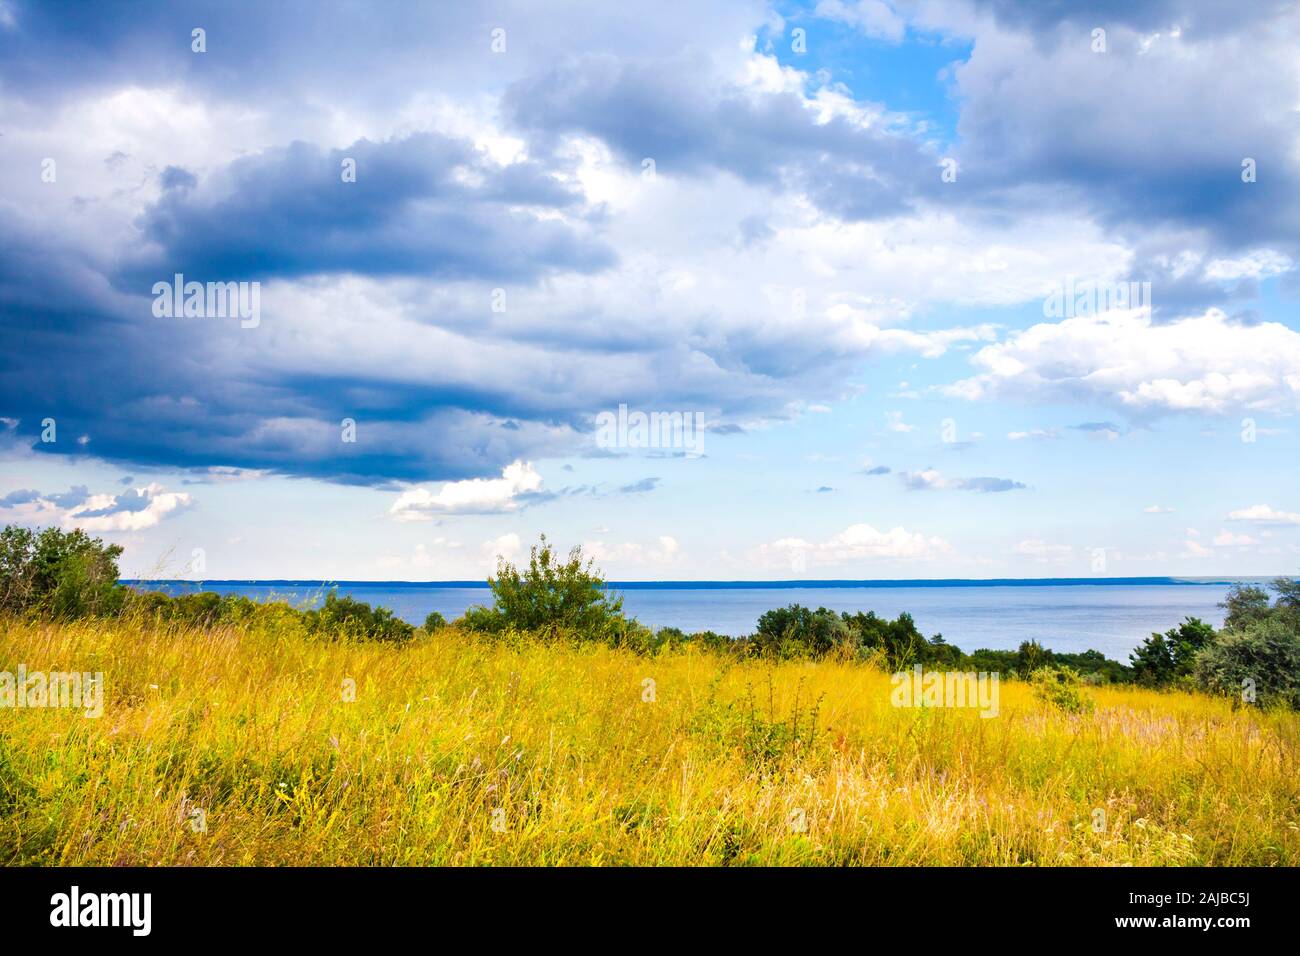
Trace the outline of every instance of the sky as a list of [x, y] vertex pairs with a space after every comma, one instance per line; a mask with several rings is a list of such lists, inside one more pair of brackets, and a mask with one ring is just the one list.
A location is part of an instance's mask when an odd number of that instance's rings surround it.
[[1294, 3], [1112, 2], [1078, 5], [1038, 0], [576, 3], [68, 3], [0, 1], [0, 523], [82, 529], [124, 547], [124, 576], [210, 579], [458, 580], [480, 578], [545, 535], [562, 549], [579, 544], [613, 580], [1292, 575], [1300, 564], [1296, 413], [1300, 408], [1300, 9]]

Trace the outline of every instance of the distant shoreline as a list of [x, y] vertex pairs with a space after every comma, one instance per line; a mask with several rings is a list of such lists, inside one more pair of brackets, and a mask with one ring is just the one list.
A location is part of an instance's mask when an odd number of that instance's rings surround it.
[[[979, 587], [1123, 586], [1231, 586], [1237, 584], [1266, 583], [1276, 575], [1231, 577], [1106, 577], [953, 579], [797, 580], [756, 581], [609, 581], [607, 587], [625, 590], [748, 590], [841, 588], [850, 589]], [[125, 585], [173, 585], [267, 587], [362, 587], [488, 589], [486, 580], [450, 581], [434, 581], [295, 579], [122, 579], [118, 582]]]

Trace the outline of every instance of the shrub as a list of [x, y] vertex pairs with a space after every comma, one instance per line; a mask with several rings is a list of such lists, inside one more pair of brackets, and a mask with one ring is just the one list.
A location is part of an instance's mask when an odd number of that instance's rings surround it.
[[875, 657], [885, 669], [893, 671], [903, 670], [917, 663], [936, 665], [954, 665], [963, 658], [959, 649], [946, 643], [940, 634], [927, 641], [909, 614], [903, 613], [895, 620], [879, 617], [873, 612], [837, 613], [823, 607], [813, 610], [801, 605], [793, 604], [763, 614], [759, 619], [755, 635], [736, 644], [751, 654], [781, 658], [800, 657], [822, 658], [834, 653], [861, 660]]
[[426, 617], [424, 623], [423, 628], [426, 633], [432, 633], [447, 626], [446, 618], [438, 611], [431, 611]]
[[415, 627], [397, 617], [387, 608], [373, 608], [368, 604], [349, 597], [339, 597], [335, 588], [329, 592], [323, 605], [319, 610], [305, 612], [313, 630], [332, 638], [345, 638], [375, 640], [399, 643], [410, 640], [414, 635]]
[[0, 611], [15, 613], [40, 613], [60, 618], [113, 613], [121, 609], [126, 599], [126, 589], [117, 583], [119, 573], [117, 561], [123, 549], [92, 538], [79, 529], [69, 532], [49, 527], [38, 533], [26, 528], [10, 525], [0, 531]]
[[1215, 638], [1215, 631], [1209, 624], [1189, 616], [1178, 627], [1172, 628], [1163, 634], [1155, 633], [1129, 655], [1135, 680], [1141, 685], [1154, 687], [1166, 686], [1192, 674], [1197, 654]]
[[978, 649], [967, 655], [963, 655], [959, 669], [981, 671], [992, 673], [996, 672], [1004, 675], [1011, 675], [1017, 673], [1018, 656], [1016, 651], [1004, 650]]
[[727, 651], [736, 649], [737, 641], [727, 635], [719, 634], [709, 630], [692, 633], [687, 640], [693, 645], [716, 651]]
[[[636, 620], [620, 616], [609, 620], [598, 633], [601, 639], [614, 646], [628, 649], [638, 653], [652, 653], [671, 645], [670, 641]], [[578, 633], [578, 640], [588, 639], [584, 633]]]
[[688, 640], [688, 636], [679, 628], [672, 626], [665, 626], [658, 629], [655, 633], [656, 639], [663, 644], [670, 647], [676, 647], [681, 645]]
[[911, 615], [904, 611], [894, 621], [869, 611], [843, 615], [843, 620], [855, 635], [860, 657], [879, 653], [886, 669], [892, 672], [902, 671], [916, 664], [940, 665], [953, 663], [961, 656], [958, 649], [946, 644], [940, 635], [928, 641], [917, 627]]
[[1016, 656], [1015, 671], [1023, 677], [1028, 677], [1041, 668], [1049, 665], [1051, 652], [1045, 649], [1038, 641], [1032, 640], [1020, 643]]
[[1064, 666], [1047, 665], [1034, 670], [1030, 677], [1033, 692], [1038, 699], [1063, 712], [1072, 714], [1089, 713], [1094, 709], [1094, 701], [1082, 691], [1079, 673], [1071, 668]]
[[1100, 651], [1090, 650], [1077, 653], [1059, 653], [1048, 650], [1045, 654], [1052, 663], [1066, 665], [1079, 672], [1088, 685], [1097, 685], [1111, 683], [1129, 682], [1133, 679], [1131, 670], [1121, 663], [1108, 659]]
[[130, 603], [133, 609], [152, 614], [162, 620], [202, 628], [250, 618], [256, 614], [260, 605], [246, 597], [220, 594], [216, 592], [203, 591], [172, 596], [157, 592], [147, 592], [133, 597]]
[[1280, 577], [1273, 580], [1270, 586], [1278, 595], [1274, 605], [1274, 611], [1285, 613], [1300, 611], [1300, 580]]
[[529, 565], [522, 571], [503, 559], [499, 561], [496, 575], [488, 581], [494, 600], [492, 607], [477, 606], [468, 610], [461, 621], [470, 629], [490, 633], [497, 633], [509, 628], [555, 637], [564, 631], [582, 640], [598, 640], [616, 644], [645, 643], [644, 628], [628, 620], [622, 613], [622, 598], [609, 595], [603, 578], [590, 558], [584, 562], [581, 548], [574, 547], [566, 560], [560, 559], [543, 534], [539, 544], [531, 547]]
[[1300, 709], [1300, 637], [1294, 623], [1283, 617], [1269, 617], [1253, 622], [1241, 629], [1221, 633], [1201, 651], [1196, 660], [1194, 671], [1196, 685], [1209, 693], [1232, 697], [1236, 701], [1248, 700], [1246, 688], [1253, 687], [1256, 703], [1263, 707], [1280, 706]]
[[1217, 605], [1226, 611], [1224, 625], [1224, 630], [1240, 630], [1257, 621], [1265, 618], [1270, 614], [1269, 597], [1265, 590], [1255, 586], [1233, 585], [1223, 601]]
[[750, 641], [750, 647], [758, 654], [783, 658], [802, 656], [822, 657], [837, 647], [849, 642], [856, 643], [856, 636], [838, 614], [823, 607], [814, 611], [801, 605], [792, 604], [787, 607], [771, 610], [760, 616], [755, 633]]

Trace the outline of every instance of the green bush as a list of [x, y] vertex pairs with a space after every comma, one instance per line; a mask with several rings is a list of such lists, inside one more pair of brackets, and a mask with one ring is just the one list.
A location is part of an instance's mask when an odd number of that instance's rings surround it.
[[35, 613], [60, 618], [117, 613], [126, 601], [126, 589], [117, 583], [119, 574], [117, 560], [123, 549], [92, 538], [79, 529], [68, 532], [53, 527], [38, 532], [10, 524], [0, 531], [0, 613]]
[[200, 628], [249, 621], [264, 614], [269, 603], [256, 602], [246, 597], [206, 591], [171, 596], [159, 591], [132, 592], [124, 608], [126, 613]]
[[868, 656], [874, 653], [882, 655], [886, 669], [893, 672], [905, 670], [917, 664], [941, 667], [955, 665], [962, 654], [959, 649], [946, 643], [940, 634], [928, 641], [917, 627], [911, 615], [905, 612], [893, 620], [878, 616], [873, 612], [842, 615], [844, 621], [855, 635], [860, 656]]
[[1063, 712], [1073, 714], [1090, 713], [1094, 708], [1094, 702], [1082, 689], [1080, 676], [1072, 667], [1049, 665], [1034, 670], [1030, 676], [1033, 693], [1038, 699]]
[[1273, 608], [1274, 614], [1279, 613], [1287, 615], [1300, 611], [1300, 580], [1283, 577], [1275, 578], [1270, 587], [1278, 594]]
[[737, 642], [729, 636], [707, 630], [693, 633], [686, 639], [693, 645], [716, 651], [731, 651], [736, 649]]
[[918, 663], [936, 666], [955, 665], [962, 657], [960, 650], [944, 641], [941, 634], [927, 640], [908, 613], [903, 613], [895, 620], [879, 617], [873, 612], [837, 613], [823, 607], [813, 610], [797, 604], [763, 613], [759, 619], [755, 634], [737, 644], [750, 653], [781, 658], [808, 657], [818, 659], [835, 653], [859, 660], [877, 656], [885, 668], [892, 671], [904, 670]]
[[1156, 687], [1167, 686], [1191, 676], [1198, 653], [1215, 638], [1215, 631], [1209, 624], [1189, 616], [1177, 628], [1172, 628], [1163, 634], [1155, 633], [1129, 655], [1135, 681], [1145, 686]]
[[1217, 606], [1225, 610], [1225, 620], [1223, 626], [1225, 630], [1240, 630], [1251, 624], [1268, 617], [1271, 611], [1267, 590], [1255, 586], [1241, 585], [1233, 585], [1223, 601]]
[[125, 614], [198, 629], [226, 625], [252, 625], [268, 628], [299, 628], [305, 633], [328, 639], [374, 640], [400, 643], [412, 639], [416, 628], [395, 616], [390, 609], [373, 607], [350, 597], [339, 597], [336, 588], [328, 593], [322, 606], [314, 610], [294, 607], [283, 601], [256, 601], [244, 596], [205, 591], [171, 596], [159, 591], [131, 592], [123, 610]]
[[1035, 641], [1024, 641], [1016, 651], [981, 649], [961, 655], [956, 669], [994, 672], [1028, 679], [1035, 669], [1046, 666], [1065, 666], [1077, 671], [1087, 684], [1127, 683], [1131, 680], [1131, 671], [1119, 662], [1108, 659], [1098, 651], [1092, 650], [1075, 653], [1054, 652]]
[[765, 656], [784, 658], [804, 656], [821, 657], [846, 644], [856, 644], [856, 638], [840, 615], [823, 607], [814, 611], [801, 605], [793, 604], [766, 612], [758, 620], [755, 634], [748, 641], [753, 652]]
[[368, 604], [349, 597], [339, 597], [335, 588], [328, 593], [324, 603], [320, 609], [305, 612], [312, 630], [327, 637], [371, 640], [400, 643], [408, 641], [414, 637], [415, 629], [412, 625], [398, 618], [387, 608], [373, 608]]
[[429, 634], [447, 626], [446, 618], [439, 611], [432, 611], [426, 616], [423, 627], [424, 631]]
[[1194, 674], [1196, 685], [1209, 693], [1231, 697], [1237, 701], [1251, 702], [1249, 689], [1253, 689], [1254, 702], [1263, 707], [1280, 706], [1300, 709], [1300, 636], [1294, 622], [1281, 615], [1256, 620], [1239, 630], [1225, 631], [1203, 649], [1196, 659]]
[[1029, 640], [1021, 643], [1016, 653], [1016, 672], [1025, 677], [1029, 677], [1037, 670], [1051, 663], [1050, 658], [1051, 652], [1046, 649], [1037, 640]]
[[572, 549], [566, 559], [561, 559], [543, 535], [539, 545], [532, 546], [528, 567], [522, 571], [503, 559], [499, 561], [496, 575], [488, 581], [494, 600], [492, 607], [479, 606], [470, 608], [461, 620], [465, 627], [481, 632], [496, 633], [510, 629], [554, 637], [563, 633], [572, 634], [583, 640], [594, 640], [621, 645], [644, 644], [648, 640], [642, 626], [626, 619], [622, 611], [622, 599], [609, 594], [603, 578], [590, 559], [584, 562], [580, 547]]

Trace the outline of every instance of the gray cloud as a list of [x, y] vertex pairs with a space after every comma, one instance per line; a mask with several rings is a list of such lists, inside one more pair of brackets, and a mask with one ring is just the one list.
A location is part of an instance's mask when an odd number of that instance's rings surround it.
[[899, 478], [905, 489], [912, 491], [943, 490], [958, 490], [985, 493], [997, 493], [1026, 488], [1023, 483], [1009, 479], [994, 477], [946, 478], [932, 469], [919, 472], [899, 472]]
[[[845, 220], [873, 219], [902, 214], [920, 197], [939, 195], [938, 158], [919, 140], [883, 120], [866, 128], [838, 115], [820, 122], [794, 92], [759, 92], [734, 86], [719, 78], [708, 57], [689, 52], [677, 58], [647, 62], [592, 55], [572, 58], [538, 76], [515, 82], [504, 95], [504, 111], [542, 147], [554, 147], [562, 135], [578, 133], [598, 137], [633, 167], [653, 158], [658, 176], [701, 176], [722, 172], [777, 190], [798, 190], [808, 195], [823, 210]], [[761, 238], [762, 232], [751, 225], [748, 238]]]
[[[326, 150], [301, 142], [237, 160], [218, 174], [210, 188], [197, 189], [194, 175], [169, 167], [162, 176], [163, 194], [142, 218], [141, 229], [157, 251], [127, 271], [139, 289], [176, 272], [223, 281], [336, 273], [525, 280], [553, 271], [592, 271], [613, 264], [613, 252], [603, 242], [578, 230], [573, 223], [544, 219], [526, 210], [573, 211], [582, 199], [534, 161], [497, 165], [463, 141], [426, 132], [378, 143], [361, 140], [344, 149]], [[343, 182], [341, 174], [344, 159], [356, 161], [356, 182]]]
[[626, 494], [643, 493], [653, 491], [660, 480], [658, 477], [647, 477], [636, 482], [622, 486], [618, 489], [619, 493]]

